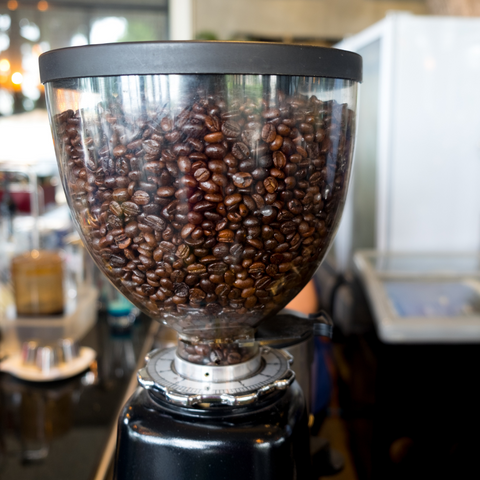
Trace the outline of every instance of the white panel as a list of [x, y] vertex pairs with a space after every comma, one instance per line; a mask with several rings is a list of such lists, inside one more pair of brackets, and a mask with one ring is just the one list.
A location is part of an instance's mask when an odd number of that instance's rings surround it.
[[399, 16], [396, 23], [395, 36], [395, 62], [393, 74], [393, 107], [390, 126], [392, 133], [389, 186], [391, 190], [390, 205], [390, 225], [386, 247], [393, 251], [454, 251], [479, 249], [480, 241], [480, 89], [480, 20], [442, 17]]
[[[375, 220], [371, 218], [376, 215], [376, 207], [372, 207], [371, 202], [364, 202], [361, 196], [366, 187], [372, 189], [372, 197], [376, 197], [376, 187], [375, 183], [377, 164], [377, 146], [372, 144], [371, 139], [378, 138], [378, 131], [371, 132], [372, 125], [378, 126], [379, 113], [376, 108], [372, 112], [372, 105], [378, 105], [378, 89], [377, 85], [380, 75], [380, 59], [381, 45], [383, 40], [385, 19], [360, 33], [344, 40], [334, 47], [344, 50], [358, 52], [361, 56], [368, 50], [369, 58], [363, 57], [363, 73], [364, 81], [359, 90], [357, 110], [357, 137], [351, 178], [343, 215], [336, 235], [334, 252], [337, 270], [342, 272], [350, 268], [353, 252], [360, 244], [360, 248], [374, 248], [377, 244], [370, 244], [365, 241], [365, 237], [375, 243]], [[354, 225], [359, 223], [367, 228], [374, 228], [369, 232], [364, 232], [363, 238], [357, 238]], [[364, 184], [365, 176], [360, 173], [368, 174], [369, 168], [375, 174]], [[365, 217], [371, 220], [364, 222]]]

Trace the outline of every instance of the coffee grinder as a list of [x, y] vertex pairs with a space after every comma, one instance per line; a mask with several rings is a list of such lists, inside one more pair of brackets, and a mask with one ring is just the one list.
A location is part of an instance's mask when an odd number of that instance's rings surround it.
[[356, 88], [361, 79], [361, 57], [348, 52], [311, 46], [232, 42], [145, 42], [74, 47], [50, 51], [39, 58], [60, 173], [73, 218], [88, 251], [112, 284], [143, 312], [178, 331], [178, 347], [149, 353], [145, 367], [138, 372], [139, 387], [125, 407], [119, 421], [115, 479], [306, 479], [311, 478], [307, 417], [304, 398], [291, 368], [292, 358], [285, 351], [269, 347], [269, 337], [256, 341], [256, 328], [262, 320], [301, 329], [322, 328], [322, 322], [277, 314], [308, 282], [325, 255], [338, 226], [348, 186], [355, 133]]

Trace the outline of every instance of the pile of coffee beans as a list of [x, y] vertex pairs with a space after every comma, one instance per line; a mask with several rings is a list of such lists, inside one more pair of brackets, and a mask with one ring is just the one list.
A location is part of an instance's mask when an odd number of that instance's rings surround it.
[[258, 346], [255, 344], [251, 347], [240, 346], [237, 342], [223, 343], [202, 343], [192, 344], [179, 340], [178, 345], [177, 352], [179, 356], [193, 363], [209, 365], [210, 366], [224, 366], [231, 365], [246, 361], [253, 357], [258, 351]]
[[95, 112], [66, 110], [54, 118], [57, 154], [63, 161], [62, 169], [68, 198], [87, 246], [101, 268], [118, 288], [138, 307], [179, 330], [213, 328], [218, 333], [218, 328], [250, 327], [284, 307], [307, 283], [325, 254], [337, 225], [346, 194], [353, 144], [354, 115], [347, 105], [300, 95], [288, 96], [279, 91], [265, 99], [229, 101], [220, 94], [195, 93], [178, 112], [167, 111], [164, 105], [158, 112], [133, 115], [115, 100], [97, 105]]

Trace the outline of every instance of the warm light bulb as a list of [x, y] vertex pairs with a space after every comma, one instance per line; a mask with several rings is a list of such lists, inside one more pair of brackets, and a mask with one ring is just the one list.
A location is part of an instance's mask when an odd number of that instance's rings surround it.
[[7, 59], [4, 59], [0, 60], [0, 71], [4, 72], [8, 72], [10, 69], [10, 63]]
[[14, 72], [11, 77], [12, 83], [16, 85], [20, 85], [22, 83], [23, 79], [23, 75], [19, 72]]
[[18, 2], [15, 0], [9, 0], [7, 4], [7, 8], [10, 10], [16, 10], [18, 7]]
[[49, 7], [48, 2], [44, 0], [42, 0], [38, 2], [37, 7], [39, 11], [46, 11]]

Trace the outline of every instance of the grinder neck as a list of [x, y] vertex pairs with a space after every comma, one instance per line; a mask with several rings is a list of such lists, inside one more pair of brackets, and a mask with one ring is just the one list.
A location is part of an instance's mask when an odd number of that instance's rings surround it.
[[235, 364], [217, 365], [213, 364], [203, 365], [191, 362], [182, 358], [177, 350], [174, 361], [174, 367], [177, 373], [184, 378], [199, 382], [220, 383], [237, 381], [245, 379], [250, 377], [260, 370], [262, 365], [262, 358], [257, 344], [255, 344], [255, 354], [246, 360]]
[[224, 367], [244, 363], [258, 355], [259, 349], [258, 345], [253, 336], [253, 331], [251, 335], [244, 335], [235, 337], [209, 338], [201, 338], [192, 335], [180, 334], [178, 344], [177, 353], [178, 357], [190, 363], [204, 366], [215, 367]]

